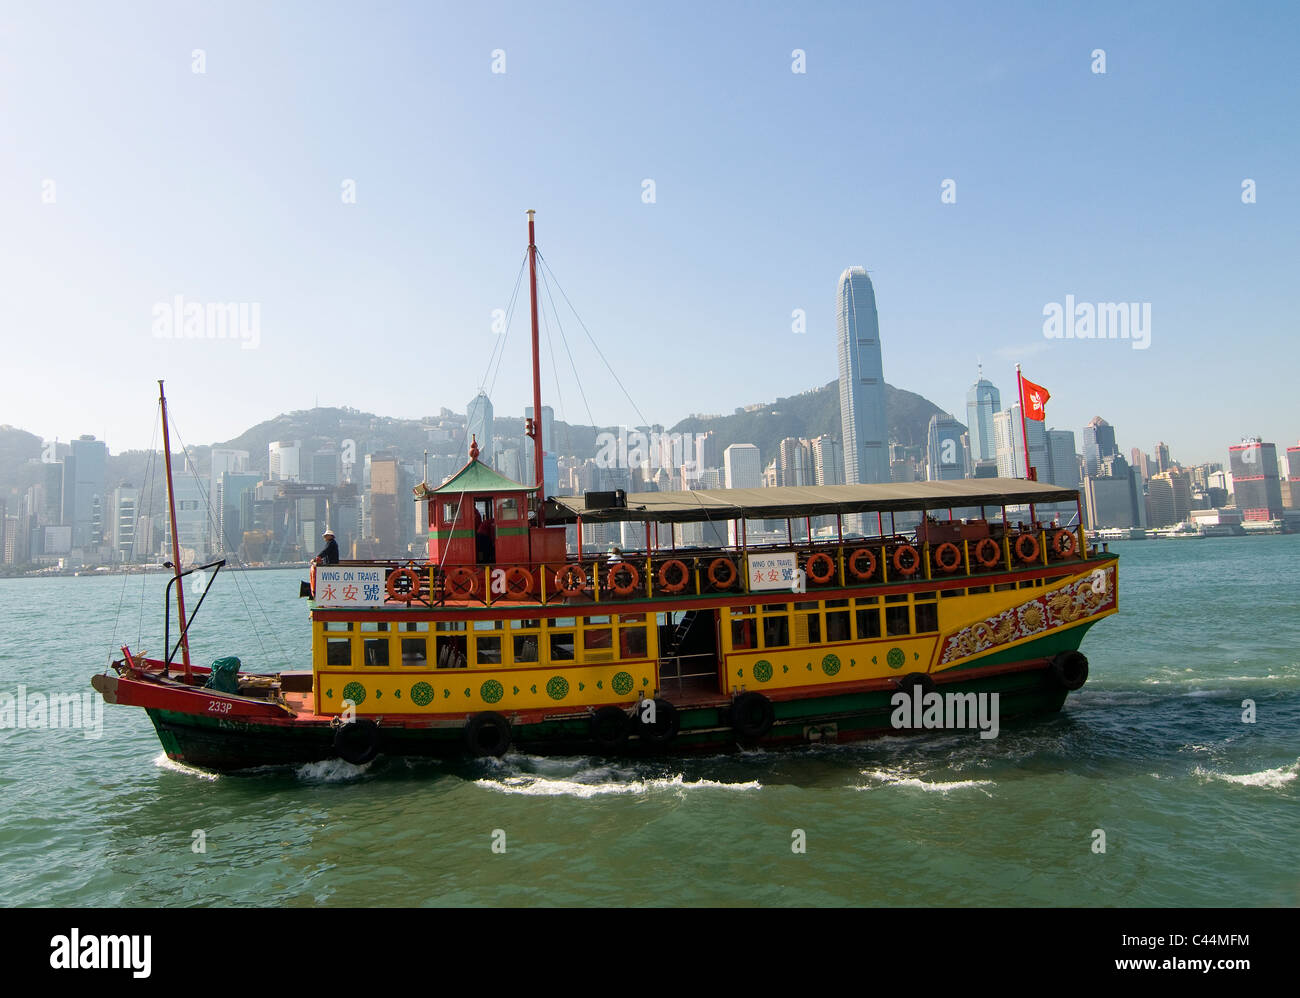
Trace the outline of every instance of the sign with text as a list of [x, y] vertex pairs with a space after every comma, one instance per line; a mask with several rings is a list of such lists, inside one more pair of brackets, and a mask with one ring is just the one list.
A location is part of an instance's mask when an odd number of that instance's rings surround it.
[[748, 555], [748, 578], [750, 591], [790, 589], [795, 582], [798, 566], [796, 552], [776, 552], [774, 553], [754, 554]]
[[378, 607], [383, 605], [385, 597], [384, 584], [384, 570], [377, 568], [367, 568], [318, 565], [316, 569], [315, 586], [315, 602], [322, 607]]

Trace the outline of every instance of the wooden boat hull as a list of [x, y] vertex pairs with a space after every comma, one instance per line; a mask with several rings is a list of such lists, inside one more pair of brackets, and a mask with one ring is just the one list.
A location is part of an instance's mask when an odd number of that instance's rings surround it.
[[[661, 745], [634, 735], [614, 751], [595, 742], [589, 713], [558, 716], [535, 712], [511, 717], [510, 750], [539, 755], [578, 754], [648, 755], [718, 753], [740, 749], [792, 747], [817, 743], [847, 743], [884, 735], [918, 733], [892, 724], [899, 680], [875, 680], [809, 695], [799, 688], [772, 695], [774, 722], [766, 735], [753, 739], [740, 737], [734, 727], [729, 699], [676, 706], [680, 727], [674, 739]], [[189, 765], [224, 772], [276, 766], [293, 766], [337, 758], [336, 725], [330, 717], [271, 718], [179, 710], [170, 707], [145, 707], [168, 757]], [[998, 693], [999, 723], [1060, 711], [1069, 691], [1057, 680], [1050, 663], [1055, 655], [1078, 649], [1086, 625], [1055, 633], [964, 667], [933, 675], [936, 693]], [[377, 722], [377, 750], [380, 755], [439, 758], [458, 757], [473, 753], [465, 738], [469, 714], [433, 716], [385, 716]], [[660, 695], [672, 702], [671, 692]]]

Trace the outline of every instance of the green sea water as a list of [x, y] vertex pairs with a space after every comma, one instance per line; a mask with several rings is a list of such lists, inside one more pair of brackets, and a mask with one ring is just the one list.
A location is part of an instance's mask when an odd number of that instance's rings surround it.
[[[1119, 543], [1121, 613], [1094, 626], [1084, 642], [1092, 679], [1056, 716], [1004, 728], [993, 741], [968, 733], [882, 739], [858, 745], [649, 761], [510, 755], [503, 760], [451, 763], [378, 760], [362, 769], [340, 762], [219, 778], [167, 762], [142, 710], [105, 706], [101, 730], [0, 729], [0, 904], [64, 906], [315, 905], [1297, 905], [1300, 891], [1300, 536]], [[162, 647], [162, 578], [109, 577], [0, 580], [0, 693], [82, 693], [122, 642], [156, 653]], [[201, 662], [232, 654], [257, 671], [308, 666], [307, 602], [296, 599], [299, 571], [223, 573], [192, 629], [192, 646]], [[1243, 723], [1244, 700], [1256, 704], [1256, 722]]]

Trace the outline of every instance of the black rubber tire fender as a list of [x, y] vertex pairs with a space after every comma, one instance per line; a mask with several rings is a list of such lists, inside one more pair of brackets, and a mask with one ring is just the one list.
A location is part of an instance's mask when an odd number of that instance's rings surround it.
[[1083, 653], [1076, 650], [1058, 653], [1051, 661], [1050, 671], [1053, 678], [1061, 687], [1068, 691], [1078, 690], [1087, 682], [1089, 661]]
[[339, 725], [335, 730], [333, 741], [333, 748], [338, 757], [354, 765], [364, 765], [378, 756], [380, 736], [379, 725], [373, 720], [363, 718]]
[[755, 691], [746, 691], [736, 697], [731, 708], [731, 721], [733, 729], [741, 740], [750, 742], [759, 740], [769, 733], [775, 723], [775, 712], [772, 702], [764, 695]]
[[504, 755], [511, 745], [511, 728], [508, 720], [498, 712], [485, 711], [476, 714], [469, 718], [464, 729], [464, 738], [467, 749], [471, 755], [479, 757], [487, 756], [500, 757]]
[[912, 672], [899, 679], [897, 685], [899, 690], [905, 692], [911, 696], [915, 687], [919, 685], [922, 689], [921, 695], [924, 696], [935, 691], [936, 684], [929, 674], [917, 672]]
[[659, 746], [668, 745], [676, 736], [680, 728], [680, 718], [676, 709], [669, 701], [661, 698], [654, 698], [655, 721], [652, 725], [645, 721], [646, 713], [641, 702], [637, 704], [633, 719], [633, 726], [640, 738], [652, 745]]

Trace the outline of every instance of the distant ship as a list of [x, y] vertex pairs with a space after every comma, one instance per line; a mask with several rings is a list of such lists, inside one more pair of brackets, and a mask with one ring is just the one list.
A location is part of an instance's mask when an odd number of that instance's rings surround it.
[[[514, 482], [481, 463], [473, 440], [464, 466], [444, 484], [414, 489], [430, 535], [427, 561], [353, 561], [313, 567], [309, 585], [312, 646], [302, 670], [258, 675], [230, 657], [203, 667], [192, 660], [182, 579], [191, 573], [173, 565], [179, 636], [154, 657], [127, 649], [93, 684], [107, 702], [145, 709], [169, 758], [221, 771], [337, 758], [363, 765], [378, 756], [502, 755], [512, 748], [537, 753], [698, 752], [850, 741], [898, 731], [895, 702], [900, 691], [931, 704], [932, 696], [998, 694], [1002, 720], [1054, 711], [1088, 679], [1089, 662], [1078, 648], [1089, 627], [1118, 609], [1117, 555], [1093, 549], [1084, 531], [1038, 522], [1037, 505], [1079, 501], [1078, 492], [1029, 480], [1001, 479], [544, 497], [541, 426], [533, 422], [534, 485]], [[584, 523], [640, 523], [645, 540], [640, 549], [606, 554], [582, 549]], [[673, 524], [703, 520], [731, 528], [732, 545], [678, 550]], [[541, 413], [534, 222], [530, 211], [528, 249], [532, 296], [533, 413]], [[786, 520], [787, 544], [747, 545], [746, 520]], [[810, 539], [813, 517], [834, 519], [832, 539], [796, 541], [793, 523]], [[875, 521], [873, 536], [846, 535], [844, 517]], [[169, 502], [172, 496], [166, 406], [160, 383]], [[1008, 519], [1008, 507], [1028, 507], [1028, 524]], [[577, 552], [566, 551], [568, 524], [577, 526]], [[899, 516], [921, 521], [912, 529], [899, 529]]]

